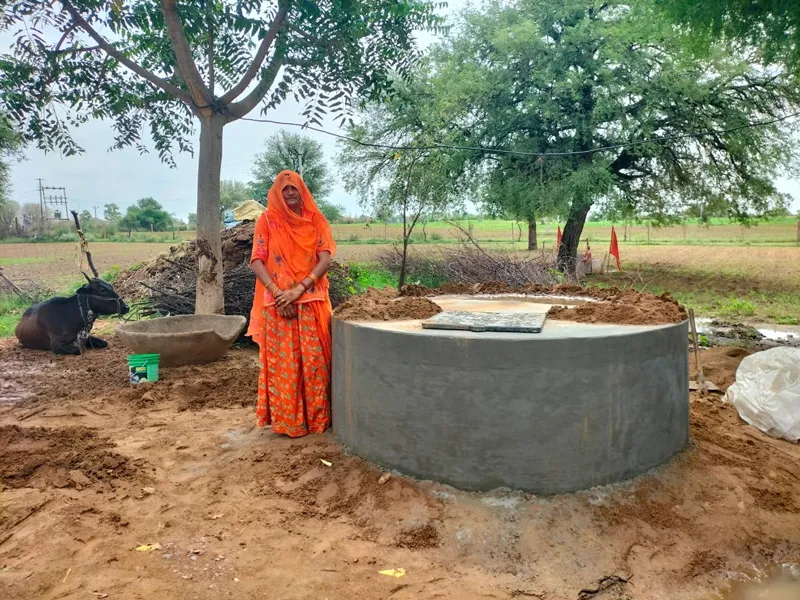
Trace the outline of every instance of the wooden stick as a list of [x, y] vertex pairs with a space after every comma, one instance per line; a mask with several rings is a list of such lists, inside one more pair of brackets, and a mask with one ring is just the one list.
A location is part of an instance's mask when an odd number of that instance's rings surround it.
[[88, 243], [86, 240], [84, 232], [81, 228], [77, 211], [73, 210], [71, 211], [75, 224], [77, 233], [81, 241], [80, 245], [81, 251], [85, 256], [88, 264], [95, 278], [99, 278], [99, 274], [93, 263], [91, 253], [88, 249]]
[[188, 267], [176, 261], [170, 259], [162, 255], [161, 259], [182, 269], [192, 272], [194, 271], [194, 269], [190, 267]]
[[698, 382], [700, 386], [700, 390], [702, 394], [708, 393], [708, 387], [706, 383], [701, 365], [699, 359], [699, 349], [695, 318], [693, 309], [691, 307], [688, 312], [692, 331], [693, 343], [698, 378]]
[[23, 517], [19, 519], [15, 522], [9, 527], [8, 526], [9, 533], [0, 540], [0, 545], [2, 545], [11, 538], [14, 534], [14, 529], [19, 525], [41, 510], [43, 508], [51, 502], [52, 498], [51, 498], [44, 501], [36, 506], [32, 509]]
[[41, 407], [34, 410], [18, 418], [17, 417], [17, 421], [23, 421], [40, 413], [45, 411], [48, 407], [46, 405], [45, 407]]
[[4, 280], [19, 297], [26, 301], [33, 302], [32, 298], [26, 294], [7, 277], [2, 273], [4, 267], [0, 266], [0, 279]]

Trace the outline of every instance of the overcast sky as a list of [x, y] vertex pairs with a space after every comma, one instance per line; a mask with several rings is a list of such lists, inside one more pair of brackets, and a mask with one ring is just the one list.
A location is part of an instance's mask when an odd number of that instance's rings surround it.
[[[12, 166], [13, 199], [20, 203], [38, 202], [37, 179], [42, 178], [46, 186], [65, 187], [71, 209], [90, 210], [97, 206], [97, 214], [102, 218], [102, 205], [113, 202], [123, 208], [143, 197], [154, 197], [168, 211], [182, 218], [196, 210], [196, 158], [186, 154], [176, 155], [177, 168], [172, 169], [161, 163], [155, 153], [143, 155], [132, 149], [108, 152], [114, 138], [110, 125], [102, 121], [91, 121], [73, 131], [73, 135], [85, 151], [82, 155], [67, 158], [55, 153], [46, 154], [31, 147], [25, 151], [26, 160]], [[280, 129], [277, 125], [247, 122], [234, 122], [224, 128], [222, 178], [249, 181], [253, 154], [262, 150], [264, 141]], [[344, 205], [349, 214], [359, 214], [357, 199], [346, 193], [338, 177], [334, 160], [338, 145], [333, 137], [306, 130], [304, 134], [322, 143], [329, 167], [336, 179], [336, 185], [328, 200]], [[261, 116], [278, 121], [302, 122], [301, 106], [291, 100], [266, 115], [258, 115], [258, 108], [248, 116], [255, 117]], [[795, 197], [794, 210], [800, 209], [800, 181], [784, 180], [778, 182], [781, 189]], [[453, 14], [466, 4], [465, 0], [450, 0], [447, 13]], [[435, 37], [424, 33], [419, 36], [421, 45], [426, 46], [435, 41]], [[1, 35], [0, 48], [10, 48], [10, 35]], [[341, 132], [332, 121], [324, 122], [323, 128], [330, 131]]]

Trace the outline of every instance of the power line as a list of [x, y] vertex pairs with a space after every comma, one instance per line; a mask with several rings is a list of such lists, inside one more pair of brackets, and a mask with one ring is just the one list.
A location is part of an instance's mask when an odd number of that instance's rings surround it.
[[647, 144], [710, 136], [716, 136], [745, 129], [770, 125], [785, 121], [800, 115], [800, 110], [783, 116], [768, 120], [747, 123], [739, 126], [718, 130], [712, 130], [669, 136], [657, 137], [641, 140], [608, 145], [580, 151], [558, 152], [531, 152], [476, 146], [467, 146], [443, 144], [434, 144], [418, 146], [404, 146], [366, 142], [348, 136], [305, 124], [265, 119], [244, 117], [238, 120], [297, 127], [321, 133], [363, 146], [391, 150], [407, 150], [420, 151], [442, 149], [472, 151], [499, 154], [539, 157], [562, 157], [584, 155]]

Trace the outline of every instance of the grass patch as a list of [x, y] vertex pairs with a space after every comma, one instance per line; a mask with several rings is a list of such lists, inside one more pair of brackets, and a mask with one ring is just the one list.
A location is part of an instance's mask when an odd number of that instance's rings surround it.
[[[121, 271], [121, 267], [116, 265], [112, 265], [107, 272], [101, 274], [101, 278], [108, 283], [113, 285], [115, 283], [116, 279]], [[134, 266], [130, 268], [135, 268]]]
[[720, 302], [717, 311], [720, 316], [732, 318], [744, 318], [754, 316], [756, 313], [755, 305], [750, 300], [732, 297]]
[[8, 295], [0, 295], [0, 338], [9, 337], [13, 335], [17, 324], [22, 315], [30, 304], [16, 296]]
[[354, 263], [350, 265], [351, 271], [355, 279], [359, 291], [364, 291], [369, 288], [382, 289], [388, 287], [397, 287], [398, 283], [398, 279], [388, 272], [373, 264]]
[[0, 266], [13, 266], [31, 264], [43, 262], [50, 262], [52, 259], [49, 257], [44, 257], [36, 256], [34, 257], [12, 257], [0, 258]]
[[800, 319], [794, 316], [789, 316], [779, 315], [774, 317], [775, 323], [781, 325], [800, 325]]
[[[388, 270], [374, 263], [350, 263], [351, 271], [355, 279], [358, 290], [362, 292], [369, 288], [382, 289], [388, 287], [398, 288], [399, 278]], [[408, 284], [418, 284], [433, 288], [438, 287], [444, 282], [441, 279], [429, 274], [416, 274], [412, 269], [407, 272], [406, 280]]]

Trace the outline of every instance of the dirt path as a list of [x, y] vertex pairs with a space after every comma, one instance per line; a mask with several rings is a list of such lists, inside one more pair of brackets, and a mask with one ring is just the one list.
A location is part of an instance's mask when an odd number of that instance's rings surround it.
[[[255, 352], [239, 349], [214, 366], [165, 370], [162, 381], [148, 388], [129, 388], [125, 376], [125, 353], [114, 339], [111, 349], [74, 358], [18, 350], [15, 341], [2, 340], [0, 352], [0, 552], [0, 597], [19, 599], [307, 599], [515, 598], [566, 599], [703, 599], [737, 573], [800, 560], [800, 505], [800, 447], [763, 437], [724, 405], [694, 396], [692, 406], [692, 448], [666, 466], [631, 483], [545, 499], [513, 493], [466, 494], [447, 487], [394, 476], [382, 485], [380, 470], [344, 452], [329, 435], [291, 440], [252, 428], [257, 366]], [[721, 371], [735, 367], [742, 356], [717, 356], [714, 365]], [[400, 578], [379, 574], [381, 570], [400, 568], [407, 572]]]

